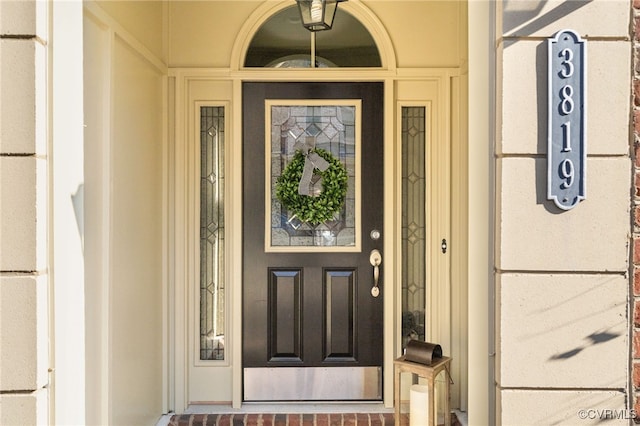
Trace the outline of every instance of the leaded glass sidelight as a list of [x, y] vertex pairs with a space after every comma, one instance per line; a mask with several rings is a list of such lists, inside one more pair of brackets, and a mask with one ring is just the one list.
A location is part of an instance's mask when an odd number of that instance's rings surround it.
[[426, 215], [425, 208], [426, 182], [425, 151], [426, 147], [425, 118], [425, 108], [420, 106], [402, 107], [402, 122], [401, 126], [402, 144], [402, 319], [403, 349], [409, 339], [425, 340], [425, 324], [426, 246]]
[[224, 107], [208, 106], [200, 108], [201, 123], [200, 128], [200, 232], [200, 360], [225, 360], [225, 291], [224, 256], [224, 136], [225, 132], [224, 121]]
[[[270, 212], [267, 216], [266, 236], [267, 251], [354, 251], [358, 250], [360, 232], [358, 183], [359, 179], [359, 156], [358, 129], [359, 101], [346, 101], [342, 104], [337, 100], [314, 102], [308, 101], [299, 105], [285, 104], [269, 104], [267, 117], [270, 139], [266, 168], [269, 175], [266, 211]], [[345, 166], [348, 175], [346, 199], [341, 210], [335, 213], [332, 219], [319, 224], [313, 224], [301, 221], [294, 212], [288, 210], [276, 197], [276, 182], [290, 162], [300, 146], [305, 145], [327, 151]], [[312, 181], [313, 193], [322, 193], [322, 180], [314, 176]]]

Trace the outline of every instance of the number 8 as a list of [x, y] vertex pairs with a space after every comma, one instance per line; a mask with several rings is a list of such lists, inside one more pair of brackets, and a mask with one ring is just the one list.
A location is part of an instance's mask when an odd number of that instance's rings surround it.
[[572, 98], [573, 94], [573, 88], [569, 85], [565, 85], [561, 90], [560, 94], [561, 102], [560, 107], [563, 114], [566, 115], [570, 114], [574, 108], [574, 102]]

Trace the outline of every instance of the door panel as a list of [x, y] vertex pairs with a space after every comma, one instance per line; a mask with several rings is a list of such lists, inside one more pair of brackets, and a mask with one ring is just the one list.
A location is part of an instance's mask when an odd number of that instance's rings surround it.
[[[337, 399], [381, 399], [381, 381], [384, 283], [380, 283], [381, 297], [372, 297], [373, 269], [369, 261], [370, 251], [383, 248], [383, 238], [372, 239], [369, 232], [383, 228], [383, 162], [382, 158], [383, 126], [383, 83], [243, 83], [243, 342], [244, 400]], [[276, 251], [265, 251], [265, 227], [270, 226], [264, 215], [271, 218], [271, 203], [265, 203], [265, 185], [274, 185], [265, 178], [266, 171], [265, 144], [270, 144], [272, 129], [265, 129], [265, 103], [270, 100], [291, 100], [291, 105], [305, 105], [305, 101], [314, 99], [339, 100], [357, 100], [361, 106], [359, 149], [359, 188], [349, 188], [350, 193], [360, 196], [359, 239], [354, 246], [330, 251], [305, 247], [301, 250], [278, 247]], [[348, 386], [340, 383], [348, 376], [353, 383]], [[336, 392], [341, 386], [346, 388], [343, 393]]]
[[269, 331], [268, 336], [269, 362], [302, 362], [302, 349], [301, 322], [302, 310], [301, 298], [302, 270], [298, 269], [288, 270], [270, 270], [268, 319]]
[[324, 300], [325, 336], [324, 344], [325, 352], [325, 361], [356, 361], [355, 349], [357, 344], [356, 325], [356, 293], [356, 270], [325, 270]]

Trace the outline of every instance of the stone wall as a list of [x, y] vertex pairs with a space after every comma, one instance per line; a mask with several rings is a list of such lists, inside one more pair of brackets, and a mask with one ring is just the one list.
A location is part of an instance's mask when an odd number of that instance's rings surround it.
[[48, 339], [48, 325], [47, 190], [47, 144], [46, 87], [47, 2], [1, 1], [0, 6], [0, 425], [48, 424], [48, 368], [49, 362]]
[[[631, 45], [629, 31], [630, 1], [593, 0], [589, 1], [549, 1], [501, 2], [497, 13], [502, 26], [498, 29], [496, 167], [496, 339], [497, 419], [503, 424], [579, 424], [599, 421], [609, 415], [625, 424], [632, 413], [627, 405], [629, 382], [629, 231], [631, 166], [629, 141]], [[587, 181], [586, 199], [569, 211], [560, 210], [547, 197], [547, 121], [548, 102], [547, 39], [564, 29], [572, 29], [587, 41]]]

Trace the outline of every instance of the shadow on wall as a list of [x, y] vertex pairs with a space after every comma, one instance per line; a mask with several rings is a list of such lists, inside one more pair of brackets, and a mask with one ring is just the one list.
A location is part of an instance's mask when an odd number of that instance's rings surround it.
[[577, 355], [584, 350], [590, 347], [598, 344], [607, 342], [623, 335], [619, 333], [611, 333], [607, 331], [603, 331], [601, 332], [596, 332], [586, 336], [584, 340], [589, 341], [585, 345], [577, 347], [568, 351], [558, 354], [554, 355], [548, 359], [551, 361], [555, 361], [569, 359]]
[[558, 6], [542, 15], [538, 16], [549, 0], [533, 0], [529, 1], [517, 0], [505, 0], [503, 4], [503, 35], [516, 35], [514, 34], [509, 34], [517, 28], [517, 36], [525, 36], [530, 35], [580, 8], [594, 0], [577, 0], [561, 2]]
[[77, 189], [76, 193], [71, 195], [71, 199], [78, 229], [78, 231], [81, 241], [83, 249], [84, 251], [84, 184], [80, 184]]

